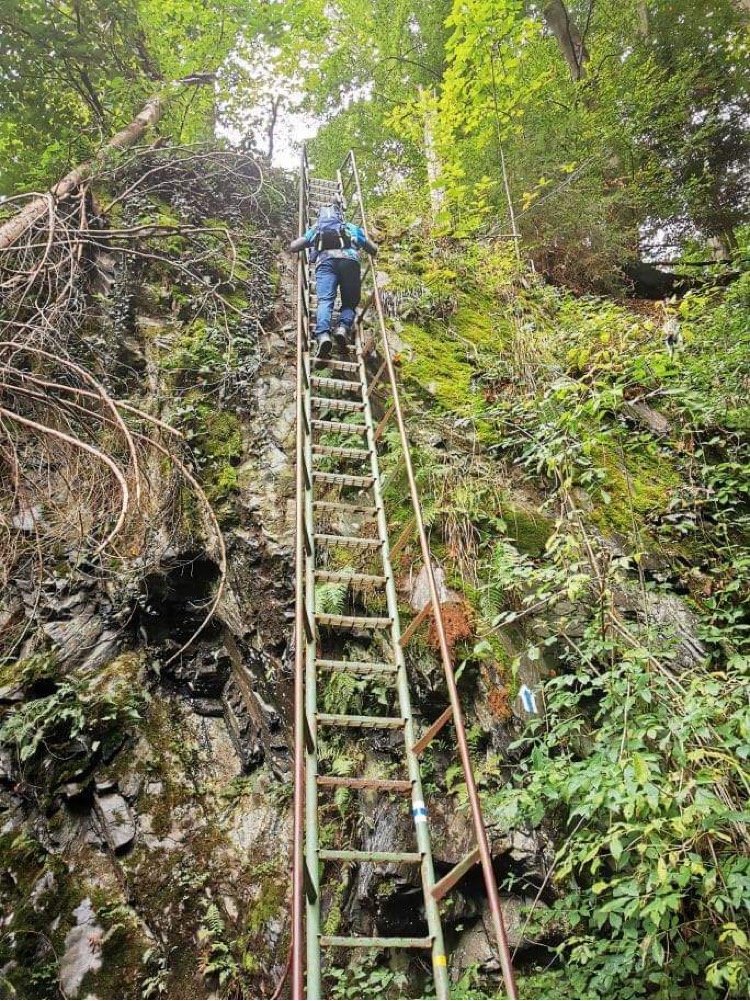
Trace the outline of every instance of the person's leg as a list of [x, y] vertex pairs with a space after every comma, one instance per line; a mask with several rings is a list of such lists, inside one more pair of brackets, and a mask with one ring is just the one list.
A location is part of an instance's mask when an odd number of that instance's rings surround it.
[[341, 295], [341, 307], [339, 315], [339, 323], [346, 328], [347, 332], [351, 332], [355, 317], [355, 312], [360, 300], [361, 290], [361, 274], [359, 262], [351, 259], [340, 259], [335, 262], [337, 266], [339, 284]]
[[315, 337], [320, 349], [326, 341], [330, 346], [330, 333], [332, 318], [332, 314], [335, 302], [338, 284], [338, 275], [335, 267], [336, 261], [328, 258], [316, 267], [316, 291], [318, 300], [315, 333]]

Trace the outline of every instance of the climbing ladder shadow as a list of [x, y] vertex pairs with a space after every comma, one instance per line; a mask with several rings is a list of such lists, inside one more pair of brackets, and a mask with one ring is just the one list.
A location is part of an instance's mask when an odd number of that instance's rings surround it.
[[[311, 320], [316, 305], [314, 268], [300, 256], [297, 286], [297, 376], [295, 746], [292, 997], [317, 999], [322, 996], [322, 953], [332, 949], [403, 948], [430, 951], [437, 998], [449, 998], [450, 986], [439, 903], [474, 865], [481, 864], [507, 997], [516, 998], [511, 962], [488, 841], [466, 739], [464, 723], [412, 465], [380, 293], [371, 260], [363, 271], [363, 287], [369, 291], [358, 314], [354, 342], [346, 359], [317, 360], [310, 354]], [[419, 867], [427, 937], [325, 935], [321, 931], [321, 874], [334, 862], [385, 863]], [[422, 791], [419, 758], [448, 724], [453, 723], [476, 846], [441, 879], [435, 879], [427, 809]], [[404, 796], [410, 805], [416, 851], [337, 850], [319, 845], [319, 800], [329, 789], [374, 790], [384, 796]], [[395, 421], [412, 509], [410, 525], [418, 539], [431, 599], [402, 632], [377, 448], [388, 422]], [[319, 758], [319, 732], [327, 729], [368, 732], [390, 731], [402, 733], [407, 778], [351, 777], [322, 773]], [[434, 722], [419, 735], [413, 717], [404, 649], [430, 615], [437, 637], [450, 703]], [[353, 715], [320, 712], [317, 678], [334, 670], [390, 682], [394, 686], [399, 715]], [[300, 165], [299, 235], [314, 221], [319, 207], [337, 194], [352, 204], [347, 216], [368, 231], [361, 186], [353, 150], [344, 160], [335, 180], [312, 178], [304, 149]], [[336, 614], [316, 609], [316, 584], [369, 590], [381, 599], [379, 614]], [[373, 646], [390, 651], [385, 660], [355, 660], [325, 656], [327, 637], [355, 632], [373, 637]], [[377, 573], [320, 566], [330, 549], [370, 554], [378, 560]], [[319, 526], [328, 514], [363, 518], [362, 526], [375, 524], [370, 534], [342, 535]], [[374, 423], [372, 393], [382, 385], [391, 399], [379, 423]], [[320, 441], [331, 434], [344, 436], [346, 444]], [[376, 355], [379, 363], [374, 376], [368, 370], [368, 358]], [[403, 545], [403, 535], [392, 549]]]

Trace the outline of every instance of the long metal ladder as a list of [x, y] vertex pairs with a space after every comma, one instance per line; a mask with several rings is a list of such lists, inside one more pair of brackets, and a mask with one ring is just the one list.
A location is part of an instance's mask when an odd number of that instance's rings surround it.
[[[301, 257], [298, 270], [297, 335], [297, 561], [296, 594], [294, 888], [292, 997], [322, 998], [322, 957], [329, 949], [396, 948], [430, 951], [437, 998], [451, 997], [439, 902], [475, 864], [483, 865], [508, 998], [516, 995], [490, 854], [470, 762], [454, 678], [413, 475], [378, 288], [371, 264], [366, 272], [372, 290], [360, 310], [347, 357], [322, 360], [311, 354], [311, 326], [316, 304], [314, 267]], [[427, 935], [423, 937], [326, 935], [321, 931], [321, 875], [335, 862], [384, 863], [419, 867]], [[478, 845], [442, 879], [436, 880], [418, 758], [450, 721], [454, 722]], [[378, 442], [389, 419], [395, 419], [403, 436], [404, 455], [414, 508], [413, 530], [421, 537], [432, 598], [402, 633], [378, 455]], [[413, 822], [414, 844], [406, 851], [340, 850], [319, 846], [319, 797], [340, 788], [407, 797]], [[375, 730], [401, 733], [406, 776], [402, 778], [333, 775], [320, 771], [319, 734], [342, 729], [365, 736]], [[413, 717], [404, 648], [431, 612], [437, 630], [451, 701], [445, 712], [420, 736]], [[318, 678], [338, 671], [390, 683], [395, 690], [398, 715], [351, 715], [320, 712]], [[350, 152], [335, 180], [311, 177], [304, 150], [300, 172], [299, 232], [303, 233], [335, 195], [352, 202], [348, 214], [367, 229], [355, 156]], [[376, 596], [380, 607], [376, 613], [334, 614], [316, 608], [316, 590], [322, 583]], [[378, 659], [348, 659], [325, 651], [355, 631], [360, 645], [369, 636]], [[379, 424], [373, 416], [373, 398], [382, 381], [391, 395]], [[345, 570], [322, 565], [331, 549], [352, 554]], [[356, 534], [342, 534], [329, 525], [338, 518], [360, 519]], [[370, 557], [364, 572], [361, 557]]]

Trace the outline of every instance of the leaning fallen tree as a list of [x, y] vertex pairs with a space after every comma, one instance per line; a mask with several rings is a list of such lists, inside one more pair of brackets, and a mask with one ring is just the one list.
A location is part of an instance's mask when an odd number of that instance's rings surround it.
[[141, 111], [128, 126], [112, 137], [92, 160], [80, 165], [66, 175], [46, 193], [33, 199], [17, 214], [0, 226], [0, 251], [10, 248], [36, 223], [51, 211], [55, 201], [62, 201], [74, 193], [85, 182], [90, 180], [115, 152], [125, 150], [135, 145], [142, 137], [146, 131], [160, 121], [171, 99], [186, 85], [203, 84], [214, 81], [213, 74], [200, 74], [171, 83], [168, 87], [148, 100]]

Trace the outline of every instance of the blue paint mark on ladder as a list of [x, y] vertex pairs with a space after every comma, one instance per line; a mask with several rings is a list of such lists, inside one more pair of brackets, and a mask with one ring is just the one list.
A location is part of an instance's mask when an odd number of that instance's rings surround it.
[[519, 694], [525, 711], [530, 714], [537, 713], [536, 699], [533, 691], [525, 684], [520, 687]]

